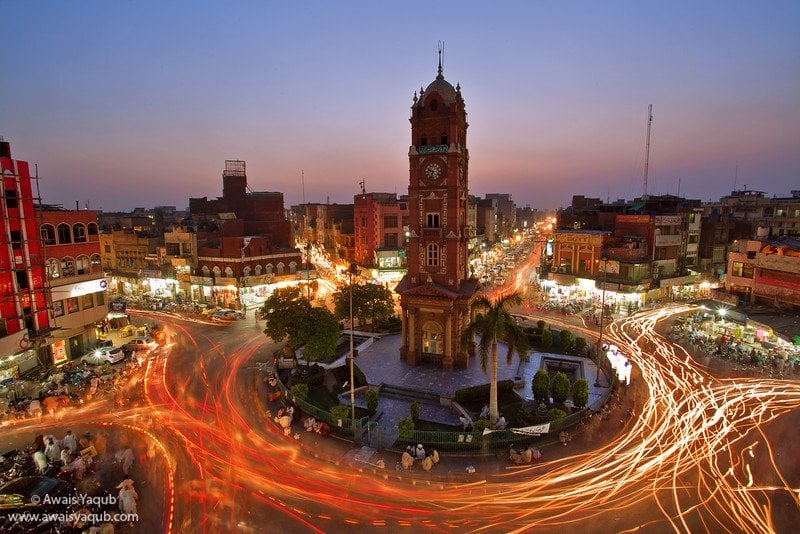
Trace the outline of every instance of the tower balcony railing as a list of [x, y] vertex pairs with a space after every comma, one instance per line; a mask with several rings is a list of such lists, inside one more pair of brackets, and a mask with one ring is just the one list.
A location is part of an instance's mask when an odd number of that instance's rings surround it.
[[437, 145], [421, 145], [417, 147], [418, 154], [444, 153], [447, 153], [449, 149], [449, 145], [445, 144], [441, 144]]

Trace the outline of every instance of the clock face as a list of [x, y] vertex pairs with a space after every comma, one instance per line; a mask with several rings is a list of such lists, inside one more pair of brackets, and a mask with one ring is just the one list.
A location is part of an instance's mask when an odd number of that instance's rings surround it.
[[425, 170], [426, 175], [428, 179], [433, 180], [438, 180], [441, 175], [442, 170], [438, 164], [432, 163], [427, 166]]

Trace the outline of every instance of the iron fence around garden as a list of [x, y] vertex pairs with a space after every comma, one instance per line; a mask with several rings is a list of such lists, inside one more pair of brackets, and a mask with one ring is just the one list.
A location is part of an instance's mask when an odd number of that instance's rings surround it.
[[588, 407], [559, 419], [549, 422], [549, 430], [545, 433], [537, 434], [525, 429], [516, 428], [490, 431], [426, 431], [416, 430], [402, 434], [396, 426], [388, 427], [366, 417], [354, 420], [334, 418], [331, 413], [324, 410], [299, 398], [288, 390], [276, 374], [277, 386], [286, 401], [291, 403], [306, 416], [311, 416], [330, 425], [331, 432], [337, 436], [355, 443], [381, 449], [402, 452], [410, 445], [422, 444], [427, 448], [434, 448], [441, 452], [456, 453], [468, 455], [493, 454], [500, 450], [507, 450], [511, 445], [520, 446], [542, 446], [558, 440], [560, 431], [572, 429], [579, 426], [590, 412], [598, 412], [611, 396], [613, 388], [609, 387], [607, 391]]

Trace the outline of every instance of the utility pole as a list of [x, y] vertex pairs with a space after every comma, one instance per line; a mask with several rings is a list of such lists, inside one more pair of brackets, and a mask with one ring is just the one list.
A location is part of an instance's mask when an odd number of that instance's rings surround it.
[[646, 145], [645, 165], [644, 170], [644, 188], [643, 199], [645, 202], [648, 198], [648, 181], [649, 163], [650, 147], [652, 116], [652, 104], [650, 104], [648, 110], [647, 132]]

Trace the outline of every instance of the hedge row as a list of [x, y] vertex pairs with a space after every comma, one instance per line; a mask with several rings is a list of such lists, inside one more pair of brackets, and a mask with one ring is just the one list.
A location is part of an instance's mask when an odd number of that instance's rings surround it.
[[[490, 383], [481, 385], [464, 388], [456, 390], [454, 400], [460, 404], [464, 404], [474, 400], [484, 401], [489, 398]], [[504, 380], [497, 383], [498, 391], [498, 396], [505, 391], [513, 391], [514, 387], [514, 380]]]

